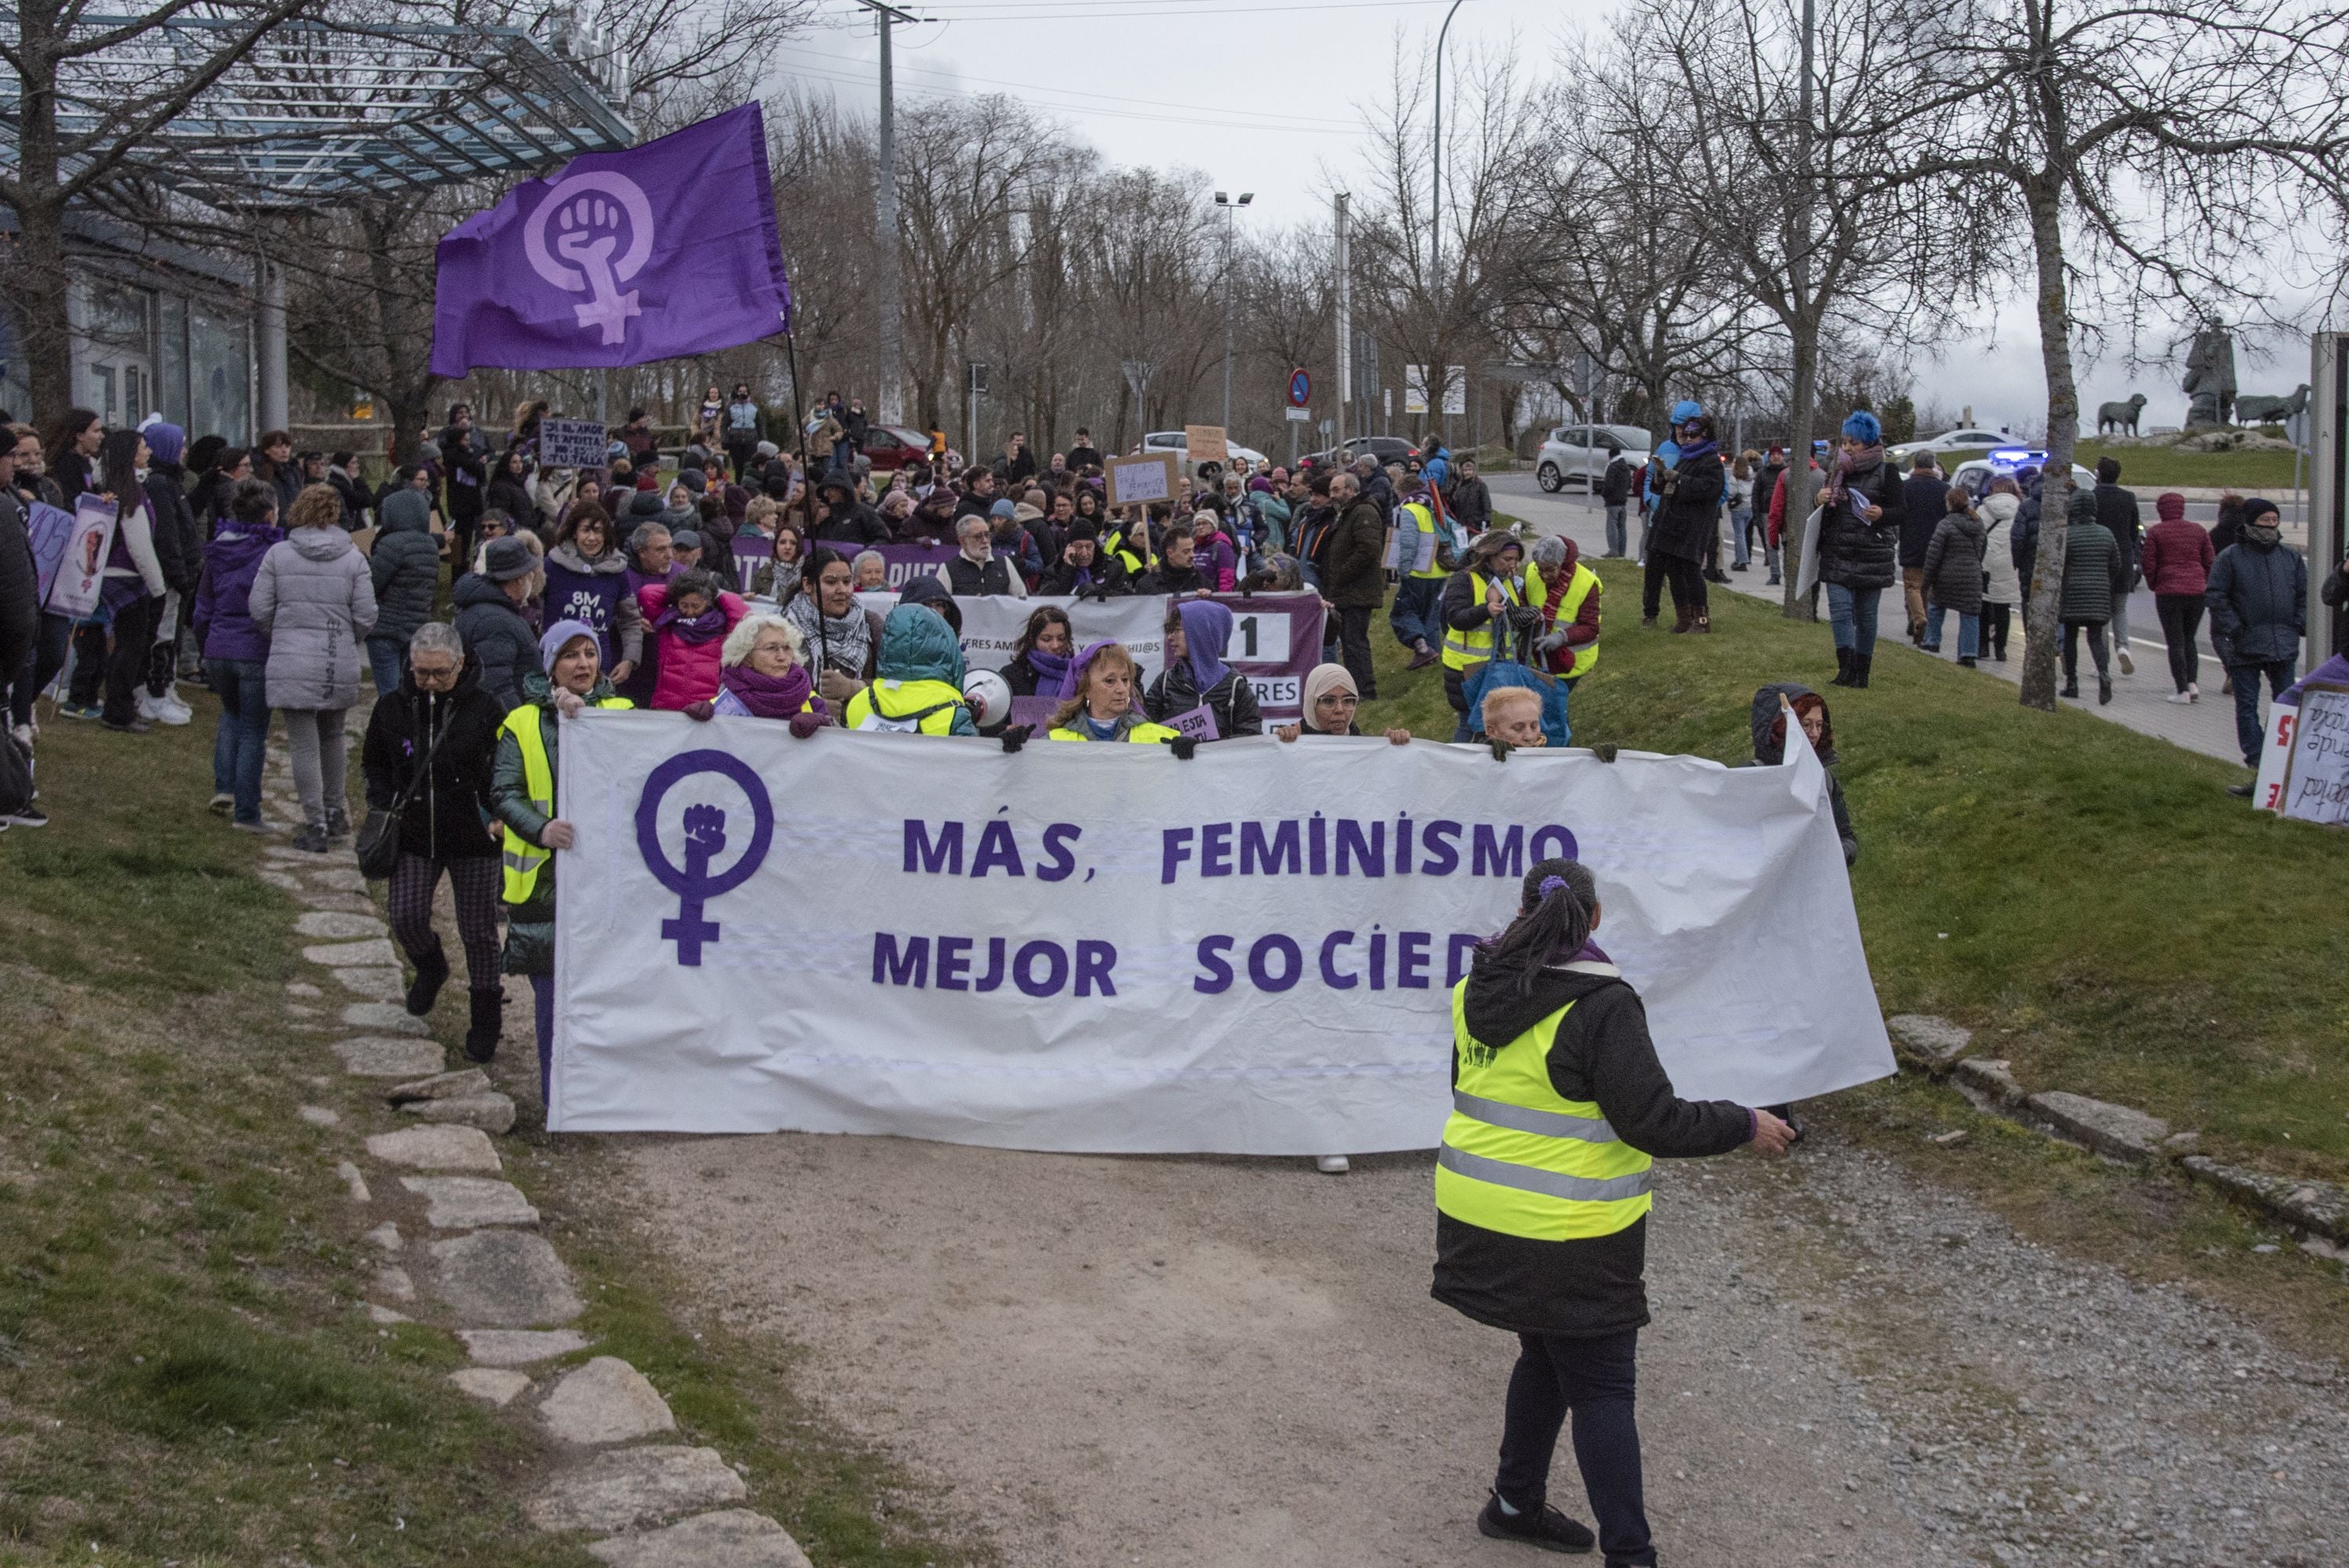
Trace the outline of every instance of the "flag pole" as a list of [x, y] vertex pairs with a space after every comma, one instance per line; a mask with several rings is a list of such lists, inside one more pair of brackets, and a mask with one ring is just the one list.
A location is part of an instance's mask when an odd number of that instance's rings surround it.
[[812, 497], [815, 480], [808, 471], [808, 459], [805, 446], [805, 430], [801, 401], [801, 387], [796, 367], [795, 346], [787, 312], [782, 335], [786, 343], [787, 364], [791, 378], [793, 416], [794, 449], [798, 454], [805, 493]]

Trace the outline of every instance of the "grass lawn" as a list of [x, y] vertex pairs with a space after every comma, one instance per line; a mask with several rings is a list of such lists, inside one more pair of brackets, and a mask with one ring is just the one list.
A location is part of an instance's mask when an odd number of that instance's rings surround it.
[[[41, 779], [53, 825], [0, 835], [0, 1023], [6, 1071], [0, 1082], [0, 1564], [499, 1563], [591, 1565], [577, 1540], [541, 1536], [523, 1521], [519, 1503], [550, 1456], [525, 1411], [489, 1412], [445, 1381], [463, 1356], [452, 1338], [419, 1324], [377, 1327], [359, 1305], [378, 1260], [359, 1235], [404, 1198], [391, 1171], [370, 1166], [375, 1205], [351, 1205], [334, 1170], [366, 1133], [396, 1126], [370, 1081], [345, 1078], [326, 1047], [332, 995], [312, 1020], [288, 1020], [285, 981], [326, 976], [299, 964], [291, 898], [254, 877], [258, 846], [206, 812], [213, 707], [195, 691], [196, 724], [133, 738], [55, 719], [41, 742]], [[894, 1475], [792, 1398], [788, 1360], [666, 1313], [672, 1294], [609, 1198], [610, 1158], [590, 1140], [546, 1141], [505, 1141], [510, 1173], [530, 1192], [594, 1305], [580, 1326], [643, 1369], [669, 1397], [686, 1441], [714, 1443], [750, 1470], [750, 1506], [774, 1512], [825, 1563], [952, 1568], [972, 1555], [925, 1528]], [[339, 1111], [340, 1128], [314, 1128], [295, 1114], [305, 1102]], [[436, 1031], [453, 1040], [463, 1020], [444, 1006]]]
[[[2091, 470], [2108, 449], [2122, 464], [2121, 484], [2137, 490], [2150, 520], [2152, 500], [2164, 488], [2234, 488], [2246, 496], [2264, 493], [2271, 499], [2290, 494], [2293, 480], [2293, 453], [2288, 450], [2194, 452], [2159, 447], [2123, 446], [2109, 448], [2092, 438], [2083, 438], [2075, 447], [2075, 462]], [[1945, 471], [1984, 452], [1977, 450], [1941, 455]], [[2303, 464], [2302, 484], [2308, 483]]]
[[[2139, 1107], [2202, 1134], [2204, 1151], [2281, 1172], [2349, 1179], [2349, 1015], [2337, 979], [2349, 970], [2349, 923], [2341, 911], [2349, 836], [2253, 812], [2223, 791], [2242, 771], [2075, 710], [2047, 715], [2020, 707], [2009, 684], [1882, 645], [1867, 691], [1836, 691], [1827, 628], [1785, 622], [1774, 608], [1733, 593], [1714, 594], [1711, 637], [1639, 628], [1637, 568], [1598, 562], [1609, 590], [1601, 662], [1574, 695], [1575, 740], [1739, 761], [1751, 754], [1746, 717], [1754, 687], [1769, 679], [1799, 679], [1829, 696], [1841, 758], [1839, 770], [1863, 850], [1852, 879], [1859, 920], [1884, 1011], [1942, 1014], [1970, 1026], [2030, 1089], [2064, 1088]], [[1366, 706], [1363, 727], [1404, 724], [1421, 735], [1448, 739], [1453, 721], [1435, 669], [1404, 676], [1402, 652], [1379, 626], [1382, 701]]]

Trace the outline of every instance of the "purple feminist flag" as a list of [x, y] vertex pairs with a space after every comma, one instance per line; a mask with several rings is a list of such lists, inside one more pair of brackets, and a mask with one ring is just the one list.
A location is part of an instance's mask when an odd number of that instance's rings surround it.
[[455, 379], [476, 366], [526, 369], [625, 366], [710, 351], [757, 340], [788, 325], [789, 298], [774, 211], [761, 110], [751, 103], [632, 150], [575, 158], [555, 179], [529, 181], [449, 232], [439, 243], [432, 372]]

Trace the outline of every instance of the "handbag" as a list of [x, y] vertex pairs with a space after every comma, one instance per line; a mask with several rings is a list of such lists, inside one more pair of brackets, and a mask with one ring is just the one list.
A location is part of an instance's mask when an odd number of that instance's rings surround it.
[[357, 867], [363, 877], [372, 881], [388, 881], [392, 874], [400, 854], [400, 826], [406, 810], [420, 786], [428, 782], [440, 736], [435, 733], [416, 772], [388, 809], [371, 808], [355, 837], [354, 846]]

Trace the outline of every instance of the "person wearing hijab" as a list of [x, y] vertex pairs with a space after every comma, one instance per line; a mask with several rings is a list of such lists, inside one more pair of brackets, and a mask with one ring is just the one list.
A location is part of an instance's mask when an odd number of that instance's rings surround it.
[[1213, 718], [1216, 740], [1262, 734], [1262, 723], [1254, 689], [1247, 676], [1230, 668], [1223, 660], [1235, 621], [1227, 605], [1210, 600], [1176, 601], [1167, 622], [1166, 665], [1144, 696], [1144, 710], [1154, 722], [1168, 723], [1184, 714], [1205, 706]]
[[1106, 640], [1089, 645], [1073, 661], [1061, 695], [1063, 698], [1048, 729], [1050, 740], [1070, 742], [1171, 743], [1182, 738], [1177, 730], [1151, 721], [1133, 707], [1136, 666], [1123, 645]]
[[[1300, 722], [1277, 727], [1271, 733], [1283, 743], [1294, 742], [1302, 734], [1357, 737], [1362, 733], [1356, 719], [1361, 697], [1350, 672], [1341, 664], [1325, 662], [1311, 668], [1303, 681]], [[1390, 744], [1406, 745], [1415, 738], [1408, 728], [1390, 727], [1382, 732]]]

